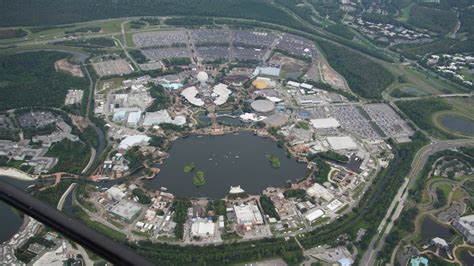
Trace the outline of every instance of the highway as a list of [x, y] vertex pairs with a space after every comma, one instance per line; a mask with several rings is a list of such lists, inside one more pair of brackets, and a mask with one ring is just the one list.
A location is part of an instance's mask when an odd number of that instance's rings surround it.
[[367, 250], [364, 255], [361, 261], [362, 265], [374, 265], [377, 257], [377, 253], [384, 247], [386, 237], [390, 232], [396, 219], [397, 220], [401, 213], [408, 195], [409, 188], [412, 188], [419, 174], [423, 168], [430, 155], [442, 150], [457, 147], [474, 145], [474, 139], [463, 139], [459, 140], [450, 140], [433, 142], [418, 151], [412, 163], [410, 172], [404, 183], [400, 188], [392, 202], [384, 218], [378, 228], [378, 232], [372, 239]]
[[81, 245], [86, 248], [92, 251], [106, 260], [116, 265], [155, 265], [143, 257], [133, 252], [132, 250], [118, 242], [116, 242], [93, 230], [77, 220], [67, 216], [48, 204], [37, 199], [25, 192], [11, 185], [3, 180], [0, 180], [0, 199], [24, 213]]

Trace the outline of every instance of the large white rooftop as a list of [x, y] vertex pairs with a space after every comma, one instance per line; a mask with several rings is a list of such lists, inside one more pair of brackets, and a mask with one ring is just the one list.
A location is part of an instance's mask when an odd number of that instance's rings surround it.
[[233, 91], [229, 90], [227, 85], [220, 83], [213, 87], [213, 96], [217, 98], [213, 102], [217, 105], [221, 105], [225, 103], [228, 100], [229, 96], [232, 92]]
[[215, 232], [215, 223], [214, 223], [211, 221], [198, 220], [198, 221], [193, 222], [191, 228], [191, 232], [193, 236], [205, 237], [208, 236], [213, 236]]
[[335, 136], [333, 137], [327, 137], [327, 140], [333, 150], [354, 150], [358, 148], [358, 146], [354, 140], [349, 136]]
[[334, 128], [339, 127], [340, 125], [338, 121], [334, 118], [324, 118], [320, 119], [311, 119], [310, 121], [312, 126], [317, 129]]
[[186, 98], [187, 101], [196, 106], [202, 106], [204, 105], [204, 101], [202, 99], [195, 97], [197, 96], [199, 92], [195, 86], [193, 86], [191, 87], [185, 88], [181, 93], [182, 96]]
[[118, 148], [126, 150], [136, 145], [143, 144], [147, 144], [150, 139], [151, 138], [145, 135], [131, 135], [133, 136], [129, 136], [125, 137], [120, 143]]
[[305, 215], [305, 218], [310, 222], [311, 222], [323, 216], [324, 214], [324, 212], [320, 209], [311, 209], [313, 210], [309, 210]]
[[170, 116], [167, 110], [158, 110], [160, 111], [152, 112], [147, 112], [143, 123], [144, 126], [158, 125], [164, 123], [169, 123], [181, 126], [185, 124], [187, 119], [183, 116], [176, 116], [173, 120]]

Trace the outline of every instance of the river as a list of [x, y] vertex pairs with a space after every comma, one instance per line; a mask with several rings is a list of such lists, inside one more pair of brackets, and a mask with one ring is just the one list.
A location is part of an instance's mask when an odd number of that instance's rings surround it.
[[[163, 162], [160, 173], [153, 180], [145, 180], [145, 185], [152, 189], [159, 189], [164, 186], [172, 193], [178, 196], [220, 198], [225, 197], [229, 191], [230, 186], [240, 185], [248, 194], [261, 194], [266, 187], [273, 186], [284, 186], [288, 180], [294, 181], [304, 177], [306, 172], [306, 165], [298, 162], [294, 159], [287, 157], [284, 150], [278, 147], [276, 142], [268, 138], [259, 137], [249, 132], [217, 136], [192, 136], [176, 140], [169, 151], [170, 157]], [[191, 180], [198, 169], [205, 173], [206, 184], [201, 187], [196, 187]], [[273, 154], [279, 158], [281, 165], [279, 169], [274, 169], [265, 154]], [[183, 169], [185, 165], [194, 162], [197, 168], [191, 173], [186, 174]]]

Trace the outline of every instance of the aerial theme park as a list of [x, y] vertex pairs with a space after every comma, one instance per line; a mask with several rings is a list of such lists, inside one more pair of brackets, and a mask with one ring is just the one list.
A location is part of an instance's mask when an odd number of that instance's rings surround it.
[[[76, 3], [22, 0], [17, 3], [0, 2], [0, 59], [0, 187], [11, 187], [41, 205], [12, 206], [11, 193], [1, 192], [0, 265], [121, 265], [77, 237], [56, 219], [68, 219], [79, 232], [82, 226], [154, 265], [474, 265], [474, 96], [473, 6], [471, 1], [371, 1], [283, 0], [207, 1], [187, 0], [177, 3], [167, 0], [137, 2], [80, 0]], [[108, 244], [97, 239], [96, 246]]]

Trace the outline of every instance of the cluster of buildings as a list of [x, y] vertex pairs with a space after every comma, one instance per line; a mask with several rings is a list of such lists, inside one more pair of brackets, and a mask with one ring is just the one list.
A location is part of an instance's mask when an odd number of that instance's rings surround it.
[[[27, 136], [23, 134], [24, 138], [20, 138], [17, 140], [0, 140], [0, 156], [4, 156], [13, 161], [22, 161], [20, 168], [24, 171], [33, 174], [41, 174], [46, 173], [57, 164], [58, 160], [57, 158], [46, 156], [49, 149], [54, 143], [62, 141], [64, 139], [68, 139], [72, 141], [79, 141], [78, 137], [72, 134], [72, 128], [59, 116], [47, 111], [32, 111], [24, 113], [17, 114], [15, 118], [20, 128], [32, 136]], [[45, 128], [49, 128], [44, 133], [40, 130]]]
[[65, 99], [65, 105], [78, 105], [82, 103], [83, 95], [84, 95], [84, 91], [82, 90], [71, 89], [70, 91], [69, 89]]
[[442, 55], [433, 54], [428, 57], [425, 62], [433, 70], [466, 86], [472, 87], [474, 79], [474, 57], [470, 54], [465, 53], [461, 54], [440, 54]]
[[346, 24], [356, 29], [371, 39], [384, 43], [391, 45], [401, 44], [408, 43], [422, 43], [431, 42], [432, 40], [431, 36], [427, 33], [414, 30], [408, 29], [403, 26], [399, 25], [395, 25], [387, 23], [374, 23], [369, 21], [365, 21], [360, 17], [350, 21], [345, 21]]

